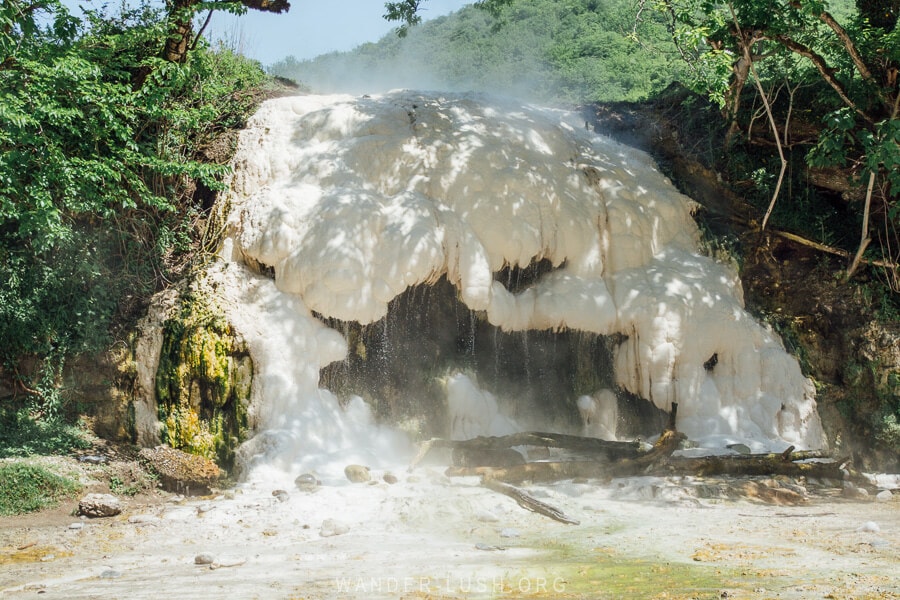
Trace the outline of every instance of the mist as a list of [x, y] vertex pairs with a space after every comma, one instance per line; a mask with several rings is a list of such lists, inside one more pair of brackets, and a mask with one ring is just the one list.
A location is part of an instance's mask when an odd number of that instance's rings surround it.
[[[559, 7], [555, 3], [523, 2], [509, 9], [500, 21], [472, 6], [412, 28], [405, 38], [391, 32], [376, 43], [365, 44], [350, 52], [336, 52], [302, 61], [289, 57], [269, 67], [270, 73], [295, 81], [314, 93], [378, 94], [395, 89], [411, 89], [454, 92], [479, 92], [538, 104], [571, 106], [595, 101], [637, 101], [667, 86], [676, 70], [665, 53], [628, 41], [625, 34], [633, 10], [627, 2], [613, 2], [596, 9]], [[657, 24], [649, 20], [645, 26], [650, 37], [655, 37]]]

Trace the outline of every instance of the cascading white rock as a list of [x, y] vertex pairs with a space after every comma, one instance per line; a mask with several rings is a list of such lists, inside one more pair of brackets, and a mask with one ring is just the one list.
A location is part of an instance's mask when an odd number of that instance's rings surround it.
[[[231, 237], [222, 256], [235, 263], [251, 260], [274, 268], [275, 283], [257, 283], [273, 300], [245, 325], [254, 329], [254, 320], [313, 321], [276, 343], [306, 345], [323, 334], [310, 312], [366, 324], [385, 316], [388, 303], [409, 286], [447, 275], [465, 304], [505, 330], [572, 328], [602, 334], [625, 334], [615, 356], [616, 383], [666, 409], [679, 402], [679, 428], [692, 437], [729, 436], [771, 447], [821, 447], [824, 443], [811, 386], [776, 336], [745, 312], [739, 280], [732, 270], [697, 253], [698, 230], [690, 215], [695, 203], [677, 192], [646, 155], [572, 125], [572, 115], [467, 95], [437, 95], [401, 91], [373, 97], [305, 96], [266, 101], [242, 134], [232, 184]], [[307, 349], [290, 375], [291, 394], [322, 395], [316, 378], [320, 366], [343, 357], [342, 351]], [[506, 266], [525, 266], [545, 258], [556, 268], [525, 290], [512, 294], [493, 275]], [[287, 417], [280, 406], [258, 423], [264, 431]], [[263, 392], [267, 405], [277, 407], [279, 390]], [[270, 359], [254, 355], [257, 365]]]

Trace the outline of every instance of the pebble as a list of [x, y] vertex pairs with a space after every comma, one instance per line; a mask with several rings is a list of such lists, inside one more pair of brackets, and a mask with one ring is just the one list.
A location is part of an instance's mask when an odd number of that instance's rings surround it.
[[280, 502], [284, 502], [289, 499], [289, 495], [287, 491], [281, 489], [272, 491], [272, 496], [276, 498]]
[[315, 490], [319, 484], [317, 478], [313, 474], [305, 473], [297, 477], [294, 482], [297, 488], [303, 491], [310, 492]]
[[386, 472], [383, 476], [383, 480], [387, 483], [392, 485], [397, 483], [399, 481], [397, 477], [393, 474], [389, 472]]
[[505, 547], [488, 544], [483, 542], [479, 542], [475, 544], [475, 548], [479, 550], [486, 551], [501, 551], [506, 549]]
[[855, 530], [858, 532], [868, 532], [875, 533], [880, 532], [880, 528], [878, 524], [872, 521], [868, 521]]
[[128, 522], [134, 524], [157, 525], [161, 522], [160, 518], [154, 515], [148, 514], [138, 514], [129, 517]]
[[842, 495], [844, 498], [855, 499], [864, 499], [869, 497], [868, 491], [863, 488], [856, 487], [848, 484], [844, 487], [842, 491]]
[[521, 535], [520, 531], [514, 528], [504, 528], [500, 530], [500, 538], [517, 538]]
[[347, 479], [354, 483], [363, 483], [371, 480], [371, 475], [369, 471], [369, 467], [361, 465], [349, 465], [343, 470]]
[[213, 555], [206, 553], [202, 553], [195, 556], [194, 560], [194, 564], [199, 565], [209, 565], [214, 563], [215, 559]]
[[122, 573], [112, 569], [107, 569], [100, 574], [100, 579], [112, 579], [121, 577]]
[[725, 447], [739, 454], [748, 455], [752, 453], [751, 449], [747, 445], [740, 443], [736, 443], [734, 444], [730, 444]]
[[68, 529], [73, 530], [79, 530], [83, 529], [84, 525], [84, 524], [80, 522], [75, 522], [77, 523], [73, 523], [68, 526]]
[[83, 463], [96, 465], [108, 463], [108, 458], [104, 456], [100, 455], [86, 455], [84, 456], [78, 456], [77, 461]]
[[499, 519], [496, 515], [492, 513], [487, 511], [481, 510], [476, 515], [476, 520], [480, 522], [489, 523], [497, 522]]
[[321, 537], [329, 537], [346, 534], [349, 530], [349, 526], [331, 519], [326, 519], [321, 525], [319, 533]]
[[884, 490], [875, 495], [875, 500], [878, 502], [890, 502], [893, 498], [893, 493], [889, 490]]

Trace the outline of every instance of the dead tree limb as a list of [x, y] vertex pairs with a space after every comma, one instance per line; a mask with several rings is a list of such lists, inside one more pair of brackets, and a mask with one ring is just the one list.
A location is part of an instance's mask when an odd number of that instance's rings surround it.
[[837, 481], [850, 481], [863, 486], [868, 485], [866, 477], [852, 469], [848, 458], [834, 460], [806, 462], [815, 459], [833, 459], [827, 451], [795, 451], [793, 445], [785, 451], [780, 453], [710, 456], [690, 458], [686, 457], [673, 457], [653, 470], [653, 474], [666, 475], [716, 476], [720, 475], [741, 476], [759, 476], [784, 475], [794, 477], [812, 477]]
[[511, 485], [486, 477], [482, 481], [482, 485], [493, 491], [506, 495], [514, 499], [521, 506], [526, 509], [543, 515], [560, 522], [567, 524], [578, 525], [579, 521], [568, 516], [558, 509], [533, 497], [522, 490]]
[[848, 467], [849, 461], [811, 461], [815, 459], [830, 459], [832, 455], [822, 451], [795, 451], [793, 445], [781, 453], [747, 454], [695, 457], [671, 457], [686, 436], [676, 430], [677, 404], [673, 403], [668, 424], [653, 446], [647, 451], [636, 442], [612, 442], [570, 435], [529, 432], [500, 437], [481, 437], [463, 441], [435, 439], [424, 442], [411, 467], [416, 466], [430, 449], [436, 447], [470, 450], [502, 450], [517, 446], [547, 446], [594, 454], [588, 459], [582, 458], [489, 466], [485, 464], [468, 464], [453, 466], [445, 471], [448, 476], [476, 476], [482, 478], [482, 485], [508, 495], [520, 501], [522, 492], [508, 485], [525, 482], [547, 483], [568, 479], [608, 479], [647, 474], [662, 476], [670, 475], [695, 476], [753, 476], [780, 475], [813, 477], [835, 481], [852, 480], [865, 484], [864, 479]]

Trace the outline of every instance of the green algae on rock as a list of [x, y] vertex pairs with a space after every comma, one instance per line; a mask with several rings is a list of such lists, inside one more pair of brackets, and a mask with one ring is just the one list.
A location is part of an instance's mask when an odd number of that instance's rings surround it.
[[216, 305], [208, 282], [202, 277], [195, 280], [181, 297], [179, 309], [163, 324], [163, 340], [155, 384], [162, 441], [172, 447], [215, 460], [226, 469], [232, 467], [237, 446], [247, 438], [249, 426], [248, 412], [253, 374], [253, 364], [245, 342], [234, 330], [221, 309]]

